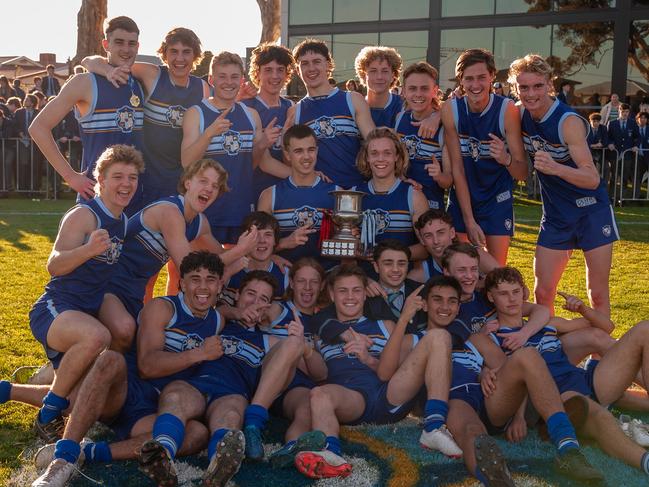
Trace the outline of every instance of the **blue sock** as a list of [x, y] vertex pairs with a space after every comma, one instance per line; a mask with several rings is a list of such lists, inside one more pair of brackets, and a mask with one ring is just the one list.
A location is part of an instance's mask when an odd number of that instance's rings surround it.
[[549, 417], [546, 421], [549, 436], [557, 449], [559, 454], [563, 454], [572, 449], [578, 449], [579, 445], [574, 428], [565, 412], [560, 411]]
[[72, 440], [64, 439], [56, 441], [54, 456], [55, 459], [63, 459], [70, 463], [76, 463], [80, 453], [80, 444]]
[[341, 455], [342, 450], [340, 440], [338, 437], [332, 436], [327, 436], [326, 439], [325, 449], [330, 451], [338, 455]]
[[642, 457], [641, 460], [641, 467], [646, 474], [649, 475], [649, 452], [645, 452]]
[[489, 487], [489, 482], [485, 475], [481, 472], [479, 468], [476, 466], [475, 470], [474, 475], [484, 486]]
[[10, 396], [12, 385], [9, 381], [3, 380], [1, 381], [0, 382], [0, 404], [6, 403], [10, 398]]
[[43, 401], [43, 405], [38, 414], [38, 421], [42, 424], [48, 423], [61, 416], [63, 410], [69, 406], [69, 402], [66, 398], [58, 396], [50, 390], [44, 398]]
[[215, 431], [209, 441], [208, 446], [208, 461], [210, 461], [215, 454], [217, 450], [218, 443], [222, 440], [226, 433], [231, 430], [224, 428], [222, 428]]
[[244, 413], [244, 426], [253, 426], [260, 429], [264, 429], [269, 416], [267, 409], [262, 406], [255, 404], [250, 404], [246, 409]]
[[86, 463], [100, 462], [104, 463], [108, 463], [112, 462], [112, 453], [109, 446], [108, 442], [91, 442], [84, 445], [83, 451], [85, 458]]
[[424, 417], [424, 431], [429, 432], [439, 428], [445, 424], [448, 413], [448, 403], [444, 401], [434, 399], [430, 399], [425, 402]]
[[175, 458], [178, 450], [182, 444], [185, 434], [185, 427], [183, 423], [176, 415], [165, 413], [158, 416], [154, 423], [152, 434], [153, 439], [161, 444], [167, 451], [172, 459]]

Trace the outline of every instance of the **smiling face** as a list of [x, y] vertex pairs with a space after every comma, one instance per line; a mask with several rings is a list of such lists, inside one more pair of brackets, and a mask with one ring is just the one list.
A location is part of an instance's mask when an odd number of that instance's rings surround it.
[[522, 308], [524, 300], [524, 289], [519, 283], [502, 282], [488, 290], [487, 295], [488, 299], [493, 303], [500, 318], [505, 317], [520, 320], [522, 313]]
[[447, 286], [435, 286], [430, 289], [423, 309], [427, 312], [428, 320], [428, 327], [437, 328], [441, 328], [446, 327], [451, 324], [458, 314], [460, 303], [460, 297], [454, 288]]
[[117, 162], [110, 165], [105, 172], [99, 174], [98, 178], [99, 188], [99, 195], [107, 206], [123, 209], [128, 205], [137, 188], [139, 173], [135, 165], [121, 162]]
[[206, 210], [215, 200], [219, 194], [219, 188], [220, 184], [219, 175], [215, 169], [209, 167], [201, 171], [185, 182], [185, 201], [196, 213], [200, 213]]
[[130, 67], [135, 61], [139, 46], [138, 35], [136, 32], [128, 32], [123, 29], [116, 29], [109, 34], [107, 39], [102, 40], [102, 45], [107, 54], [109, 64], [116, 66], [125, 66]]
[[263, 262], [269, 260], [274, 250], [276, 243], [274, 230], [271, 228], [258, 228], [257, 239], [257, 243], [255, 247], [248, 256], [255, 261]]
[[301, 139], [293, 137], [289, 139], [288, 147], [284, 147], [284, 158], [290, 165], [293, 171], [300, 176], [304, 177], [312, 175], [315, 171], [315, 167], [318, 152], [316, 138], [309, 136]]
[[408, 256], [402, 251], [388, 249], [382, 252], [378, 260], [373, 263], [375, 269], [379, 276], [379, 282], [384, 286], [396, 290], [400, 288], [405, 281], [408, 270]]
[[214, 88], [214, 96], [216, 99], [226, 103], [234, 103], [244, 78], [243, 73], [240, 66], [236, 64], [215, 64], [211, 75], [210, 76], [210, 81]]
[[382, 95], [389, 91], [394, 79], [392, 70], [389, 62], [385, 59], [377, 59], [369, 63], [366, 70], [366, 74], [364, 82], [368, 89], [378, 95]]
[[550, 80], [542, 74], [530, 72], [521, 72], [516, 78], [517, 89], [520, 100], [525, 109], [529, 110], [532, 115], [536, 118], [540, 115], [544, 114], [553, 102], [550, 96], [551, 88]]
[[377, 138], [370, 141], [368, 145], [367, 154], [367, 159], [373, 178], [382, 179], [390, 178], [395, 176], [395, 171], [397, 159], [397, 152], [393, 141], [387, 138]]
[[479, 62], [464, 69], [460, 83], [464, 91], [465, 96], [467, 97], [471, 106], [478, 106], [487, 105], [492, 85], [495, 75], [489, 71], [485, 62]]
[[444, 269], [444, 273], [456, 278], [461, 283], [463, 296], [468, 296], [472, 295], [479, 280], [479, 264], [478, 260], [466, 254], [459, 252], [452, 255], [448, 263], [448, 269]]
[[180, 42], [176, 42], [168, 46], [165, 51], [165, 61], [173, 78], [182, 79], [189, 77], [195, 58], [193, 48]]
[[321, 54], [311, 51], [307, 51], [297, 59], [298, 71], [300, 77], [308, 90], [314, 90], [322, 87], [328, 84], [329, 73], [331, 66], [325, 57]]
[[321, 291], [323, 282], [317, 270], [307, 265], [300, 268], [290, 280], [290, 286], [293, 291], [293, 301], [299, 309], [308, 313], [312, 312], [316, 305], [320, 291]]
[[[265, 306], [270, 307], [273, 295], [273, 287], [267, 282], [256, 279], [251, 279], [243, 288], [239, 290], [236, 304], [236, 308], [240, 310], [244, 310], [251, 307], [263, 307]], [[254, 327], [254, 323], [250, 325]]]
[[365, 287], [360, 277], [353, 275], [338, 278], [334, 284], [330, 288], [330, 296], [335, 306], [337, 318], [342, 321], [347, 321], [360, 318], [363, 313], [363, 308], [366, 296]]
[[278, 96], [281, 91], [289, 80], [287, 67], [279, 63], [275, 60], [273, 60], [259, 67], [258, 78], [260, 92], [273, 96]]
[[436, 96], [438, 87], [434, 79], [426, 73], [411, 73], [404, 81], [403, 94], [407, 102], [409, 108], [411, 108], [415, 114], [423, 114], [429, 112], [433, 109], [433, 100]]
[[455, 229], [443, 220], [438, 219], [427, 222], [419, 232], [421, 242], [424, 246], [429, 254], [437, 261], [440, 260], [444, 251], [453, 241], [455, 237]]
[[216, 304], [217, 299], [222, 287], [222, 279], [215, 273], [211, 273], [207, 268], [199, 268], [185, 274], [180, 281], [180, 285], [186, 303], [194, 315], [201, 315], [205, 313]]

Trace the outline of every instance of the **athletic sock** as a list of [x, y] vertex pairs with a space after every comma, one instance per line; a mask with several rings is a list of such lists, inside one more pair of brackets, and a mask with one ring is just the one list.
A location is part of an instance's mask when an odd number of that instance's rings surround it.
[[328, 450], [337, 455], [341, 455], [342, 450], [340, 440], [338, 437], [334, 436], [327, 436], [326, 439], [325, 449]]
[[216, 430], [212, 435], [209, 441], [208, 446], [208, 461], [210, 461], [216, 453], [218, 444], [223, 438], [228, 431], [231, 430], [225, 428], [221, 428]]
[[162, 445], [167, 451], [172, 459], [175, 458], [178, 450], [182, 444], [185, 434], [185, 427], [183, 423], [176, 415], [165, 413], [158, 416], [154, 422], [152, 434], [153, 439]]
[[434, 399], [430, 399], [425, 402], [424, 417], [424, 429], [426, 432], [430, 432], [441, 427], [445, 424], [448, 413], [448, 403], [444, 401]]
[[480, 470], [476, 465], [476, 467], [474, 473], [474, 475], [484, 486], [489, 487], [489, 482], [486, 476]]
[[54, 454], [54, 459], [63, 459], [70, 463], [75, 463], [78, 459], [80, 452], [80, 444], [72, 440], [66, 439], [61, 439], [56, 442]]
[[557, 449], [560, 455], [565, 453], [571, 449], [578, 449], [580, 445], [579, 445], [574, 428], [565, 412], [560, 411], [549, 417], [546, 421], [549, 436]]
[[43, 399], [43, 405], [38, 414], [38, 421], [42, 424], [48, 423], [61, 416], [63, 410], [69, 406], [69, 401], [65, 398], [57, 395], [52, 391], [50, 390]]
[[3, 404], [10, 400], [10, 396], [12, 385], [9, 381], [3, 380], [1, 381], [0, 382], [0, 404]]
[[112, 462], [112, 453], [109, 446], [108, 442], [89, 442], [84, 445], [83, 451], [86, 463], [96, 463], [94, 462], [108, 463]]
[[649, 475], [649, 452], [645, 452], [642, 457], [641, 460], [641, 467], [645, 474]]
[[263, 430], [268, 420], [269, 416], [268, 410], [262, 406], [255, 404], [250, 404], [246, 409], [244, 413], [244, 426], [253, 426], [261, 430]]

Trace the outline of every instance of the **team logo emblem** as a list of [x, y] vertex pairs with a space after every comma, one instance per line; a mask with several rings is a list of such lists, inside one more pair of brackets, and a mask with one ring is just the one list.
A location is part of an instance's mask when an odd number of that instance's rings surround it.
[[165, 116], [169, 124], [174, 128], [182, 128], [183, 121], [185, 109], [183, 106], [178, 105], [174, 105], [168, 107], [166, 111]]
[[225, 355], [234, 355], [238, 352], [240, 348], [240, 344], [238, 340], [222, 337], [222, 344], [223, 350]]
[[505, 227], [507, 231], [511, 230], [512, 226], [512, 220], [508, 218], [509, 219], [505, 219], [504, 224]]
[[474, 317], [476, 318], [472, 318], [470, 326], [471, 328], [472, 333], [478, 333], [482, 328], [486, 322], [486, 319], [483, 317]]
[[132, 132], [134, 125], [134, 116], [135, 112], [133, 108], [128, 106], [124, 106], [117, 110], [116, 115], [115, 121], [117, 125], [123, 133], [128, 133]]
[[183, 341], [182, 346], [182, 351], [191, 350], [200, 347], [203, 343], [203, 339], [199, 334], [191, 333], [187, 335]]
[[544, 140], [539, 136], [533, 136], [531, 137], [530, 138], [530, 142], [534, 152], [541, 151], [549, 152], [548, 151], [548, 149], [546, 141]]
[[413, 135], [409, 135], [402, 138], [402, 142], [404, 143], [409, 156], [411, 158], [416, 156], [420, 148], [421, 142], [417, 136]]
[[223, 134], [223, 146], [228, 155], [238, 155], [241, 145], [240, 134], [235, 131], [229, 130]]
[[295, 210], [292, 219], [293, 223], [297, 228], [306, 226], [310, 226], [317, 227], [320, 222], [320, 216], [318, 212], [315, 208], [305, 205]]
[[390, 213], [382, 209], [375, 209], [376, 227], [376, 234], [383, 234], [390, 224]]
[[111, 264], [111, 265], [117, 263], [118, 260], [121, 253], [122, 247], [122, 240], [116, 236], [112, 236], [109, 248], [105, 251], [105, 257], [106, 263]]
[[471, 158], [476, 162], [480, 157], [480, 149], [481, 141], [473, 137], [468, 137], [467, 139], [468, 151]]
[[316, 134], [317, 138], [333, 138], [336, 134], [336, 130], [335, 121], [333, 117], [322, 116], [315, 120], [315, 121], [311, 128], [313, 129]]
[[605, 237], [610, 237], [612, 232], [612, 229], [610, 225], [606, 225], [602, 227], [602, 232]]

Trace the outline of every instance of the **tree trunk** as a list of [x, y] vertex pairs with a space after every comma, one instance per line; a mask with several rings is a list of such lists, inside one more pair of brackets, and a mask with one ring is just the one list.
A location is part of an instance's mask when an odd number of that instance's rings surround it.
[[103, 23], [107, 16], [107, 0], [83, 0], [77, 16], [77, 49], [75, 57], [73, 59], [73, 64], [79, 64], [84, 57], [97, 54], [104, 54], [101, 42], [103, 38]]
[[274, 43], [280, 38], [281, 32], [280, 18], [281, 0], [256, 0], [261, 13], [262, 27], [262, 31], [260, 40], [260, 44], [265, 42]]

